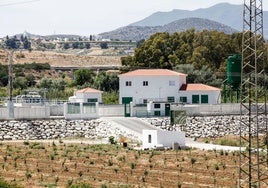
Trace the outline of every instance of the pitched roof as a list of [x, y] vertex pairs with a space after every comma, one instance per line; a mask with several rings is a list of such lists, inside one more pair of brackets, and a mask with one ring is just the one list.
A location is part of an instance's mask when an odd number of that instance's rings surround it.
[[185, 74], [181, 73], [166, 69], [140, 69], [132, 71], [119, 75], [120, 76], [175, 76], [173, 75], [178, 76], [187, 76], [187, 74]]
[[183, 84], [180, 89], [180, 91], [220, 91], [221, 89], [211, 86], [203, 84]]
[[83, 88], [85, 89], [78, 90], [77, 93], [102, 93], [102, 91], [91, 88]]

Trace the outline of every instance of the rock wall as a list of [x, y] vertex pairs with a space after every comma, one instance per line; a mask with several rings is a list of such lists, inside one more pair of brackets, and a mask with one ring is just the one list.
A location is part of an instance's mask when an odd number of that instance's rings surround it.
[[[70, 137], [82, 137], [92, 139], [107, 139], [111, 136], [113, 136], [117, 139], [121, 135], [131, 139], [138, 140], [138, 136], [119, 128], [107, 121], [100, 119], [85, 121], [77, 120], [79, 121], [70, 121], [62, 119], [58, 119], [54, 120], [44, 120], [22, 121], [4, 121], [0, 122], [0, 140], [34, 140], [38, 139], [42, 140], [47, 139], [54, 139]], [[143, 118], [141, 119], [161, 129], [171, 131], [180, 130], [185, 131], [187, 137], [192, 137], [196, 138], [203, 137], [219, 137], [232, 134], [233, 135], [240, 135], [240, 116], [206, 116], [202, 117], [187, 117], [187, 125], [170, 125], [169, 118]], [[246, 134], [246, 130], [241, 131]]]
[[107, 139], [111, 136], [113, 136], [117, 139], [122, 135], [128, 138], [137, 140], [137, 136], [126, 132], [113, 125], [109, 122], [100, 119], [88, 121], [69, 121], [61, 119], [56, 120], [45, 120], [23, 121], [4, 121], [0, 122], [0, 140], [37, 140], [56, 139], [70, 137], [82, 137], [92, 139]]
[[[198, 138], [211, 137], [221, 137], [227, 135], [239, 135], [240, 133], [240, 116], [236, 115], [231, 115], [229, 116], [205, 116], [201, 117], [199, 116], [187, 117], [187, 124], [185, 125], [170, 125], [170, 121], [169, 118], [144, 118], [143, 120], [161, 129], [170, 131], [179, 130], [185, 131], [186, 137]], [[247, 131], [245, 127], [243, 127], [242, 132], [242, 134], [247, 134]], [[244, 120], [246, 120], [247, 116], [241, 118]], [[260, 118], [260, 122], [262, 121]]]

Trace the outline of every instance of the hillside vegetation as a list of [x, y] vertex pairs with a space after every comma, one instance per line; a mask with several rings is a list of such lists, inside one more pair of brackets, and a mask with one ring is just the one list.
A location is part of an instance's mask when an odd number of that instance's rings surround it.
[[208, 19], [198, 18], [185, 18], [183, 19], [177, 20], [162, 26], [138, 26], [132, 25], [120, 28], [113, 31], [102, 33], [99, 35], [105, 38], [121, 40], [129, 40], [138, 41], [143, 39], [147, 39], [152, 35], [158, 32], [165, 32], [172, 33], [185, 31], [190, 29], [194, 29], [198, 31], [206, 30], [213, 31], [223, 32], [227, 34], [233, 33], [238, 31], [226, 25]]

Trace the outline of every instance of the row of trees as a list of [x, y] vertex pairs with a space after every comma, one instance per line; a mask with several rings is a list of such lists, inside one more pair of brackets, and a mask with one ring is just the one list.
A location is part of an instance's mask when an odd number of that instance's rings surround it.
[[134, 57], [130, 56], [122, 58], [122, 65], [129, 67], [163, 68], [172, 69], [179, 65], [184, 64], [192, 64], [195, 69], [201, 69], [204, 65], [213, 70], [225, 71], [225, 61], [228, 56], [237, 53], [241, 53], [242, 35], [241, 33], [235, 33], [231, 35], [228, 35], [224, 33], [215, 31], [209, 31], [205, 30], [197, 33], [194, 29], [183, 32], [171, 34], [167, 33], [157, 33], [151, 36], [149, 39], [138, 44], [138, 48], [136, 48]]
[[6, 37], [5, 42], [5, 47], [8, 49], [23, 49], [30, 50], [31, 48], [31, 43], [26, 36], [21, 35], [20, 39], [19, 39], [15, 36], [10, 38], [9, 36]]
[[[90, 43], [78, 42], [76, 42], [70, 43], [67, 42], [63, 44], [62, 48], [65, 49], [71, 49], [69, 48], [76, 49], [90, 49], [91, 47]], [[108, 43], [106, 42], [101, 42], [100, 45], [101, 49], [108, 49]]]

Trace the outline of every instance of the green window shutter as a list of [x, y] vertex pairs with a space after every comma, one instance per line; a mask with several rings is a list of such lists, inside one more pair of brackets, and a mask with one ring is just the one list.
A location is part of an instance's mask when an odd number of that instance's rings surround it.
[[208, 104], [208, 95], [201, 95], [201, 103], [204, 104]]
[[199, 95], [192, 95], [192, 103], [195, 104], [199, 104], [200, 99], [199, 101]]
[[160, 116], [161, 114], [161, 112], [159, 111], [154, 111], [154, 116]]
[[175, 97], [168, 97], [167, 100], [169, 102], [175, 102]]
[[180, 102], [187, 103], [187, 97], [180, 97]]
[[86, 101], [89, 102], [98, 102], [98, 99], [96, 98], [90, 98]]
[[157, 109], [161, 108], [161, 105], [159, 103], [155, 103], [157, 104], [154, 104], [154, 108]]

